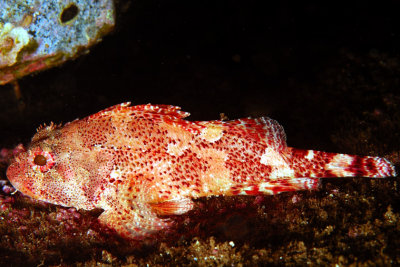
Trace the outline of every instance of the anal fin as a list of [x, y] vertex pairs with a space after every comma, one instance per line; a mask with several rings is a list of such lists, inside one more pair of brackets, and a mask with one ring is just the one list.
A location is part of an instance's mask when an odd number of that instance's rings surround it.
[[231, 187], [229, 194], [234, 195], [259, 195], [266, 194], [271, 195], [278, 194], [284, 192], [304, 190], [316, 190], [319, 185], [319, 178], [281, 178], [279, 179], [272, 179], [258, 183], [254, 184], [245, 184]]

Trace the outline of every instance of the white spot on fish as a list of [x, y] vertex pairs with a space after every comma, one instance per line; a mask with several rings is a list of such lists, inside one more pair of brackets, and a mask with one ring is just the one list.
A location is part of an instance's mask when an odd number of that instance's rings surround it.
[[212, 143], [219, 140], [223, 135], [223, 127], [220, 125], [213, 125], [213, 124], [205, 128], [201, 131], [200, 137], [207, 141]]
[[270, 175], [270, 178], [294, 177], [294, 171], [285, 160], [283, 157], [281, 153], [270, 147], [268, 147], [267, 149], [266, 147], [264, 154], [262, 154], [260, 161], [260, 163], [272, 167], [272, 171]]
[[312, 150], [308, 150], [308, 152], [306, 156], [305, 157], [306, 159], [311, 160], [314, 158], [314, 151]]

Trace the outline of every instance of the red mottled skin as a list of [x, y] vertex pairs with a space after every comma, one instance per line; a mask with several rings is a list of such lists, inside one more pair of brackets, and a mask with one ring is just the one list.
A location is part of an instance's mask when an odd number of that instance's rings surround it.
[[375, 157], [364, 157], [304, 150], [287, 147], [283, 128], [274, 120], [264, 117], [256, 119], [248, 118], [230, 121], [203, 121], [191, 122], [183, 119], [189, 115], [178, 107], [166, 105], [142, 105], [130, 107], [130, 103], [123, 103], [82, 119], [68, 123], [62, 127], [53, 125], [39, 128], [27, 150], [17, 155], [7, 170], [7, 176], [16, 189], [33, 198], [64, 206], [88, 210], [101, 207], [104, 211], [99, 218], [102, 223], [114, 229], [124, 237], [139, 239], [169, 226], [171, 222], [157, 216], [183, 214], [193, 208], [192, 198], [216, 195], [247, 195], [274, 194], [282, 192], [317, 188], [319, 177], [382, 177], [395, 176], [394, 168], [386, 159]]

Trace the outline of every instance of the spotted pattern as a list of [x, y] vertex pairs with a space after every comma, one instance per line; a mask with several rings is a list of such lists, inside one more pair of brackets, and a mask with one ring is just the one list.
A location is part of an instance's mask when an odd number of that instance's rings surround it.
[[[113, 228], [123, 236], [138, 239], [170, 226], [171, 222], [156, 215], [183, 214], [193, 208], [192, 198], [216, 195], [242, 195], [275, 194], [286, 191], [316, 189], [320, 178], [354, 176], [382, 177], [395, 175], [393, 166], [384, 159], [373, 157], [363, 157], [296, 149], [286, 146], [286, 137], [282, 127], [274, 120], [264, 117], [256, 119], [247, 118], [230, 121], [203, 121], [191, 122], [183, 119], [190, 113], [181, 111], [179, 107], [164, 105], [142, 105], [130, 107], [128, 103], [123, 103], [82, 119], [71, 122], [62, 127], [53, 124], [41, 127], [26, 152], [19, 154], [7, 170], [7, 176], [18, 190], [32, 197], [56, 204], [85, 209], [102, 208], [104, 211], [99, 218], [101, 222]], [[43, 155], [47, 158], [46, 165], [34, 167], [34, 155]]]

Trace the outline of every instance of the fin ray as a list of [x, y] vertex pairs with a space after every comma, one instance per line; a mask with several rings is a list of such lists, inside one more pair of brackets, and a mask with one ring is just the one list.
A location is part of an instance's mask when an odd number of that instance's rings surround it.
[[213, 121], [207, 121], [197, 122], [197, 124], [206, 127], [213, 124], [222, 126], [227, 134], [234, 136], [240, 136], [245, 138], [254, 140], [255, 142], [264, 143], [269, 146], [270, 146], [279, 151], [280, 151], [287, 147], [286, 142], [286, 135], [282, 126], [276, 121], [270, 118], [266, 117], [261, 117], [257, 118], [247, 118], [228, 121], [221, 121], [217, 120]]
[[187, 118], [191, 114], [182, 110], [181, 112], [181, 107], [177, 106], [160, 104], [160, 105], [147, 104], [132, 106], [130, 106], [131, 102], [126, 102], [116, 105], [112, 106], [96, 113], [87, 117], [89, 119], [93, 119], [98, 117], [107, 116], [115, 116], [119, 113], [125, 116], [131, 114], [134, 112], [142, 112], [155, 115], [163, 115], [173, 117], [177, 119]]
[[194, 205], [192, 200], [188, 198], [184, 198], [176, 200], [172, 200], [156, 203], [149, 203], [150, 206], [153, 211], [158, 215], [180, 215], [185, 213], [189, 211], [194, 208], [193, 207]]
[[319, 185], [319, 178], [283, 178], [281, 179], [272, 179], [258, 183], [233, 186], [229, 191], [228, 195], [260, 195], [262, 194], [273, 195], [285, 192], [304, 190], [316, 190]]

